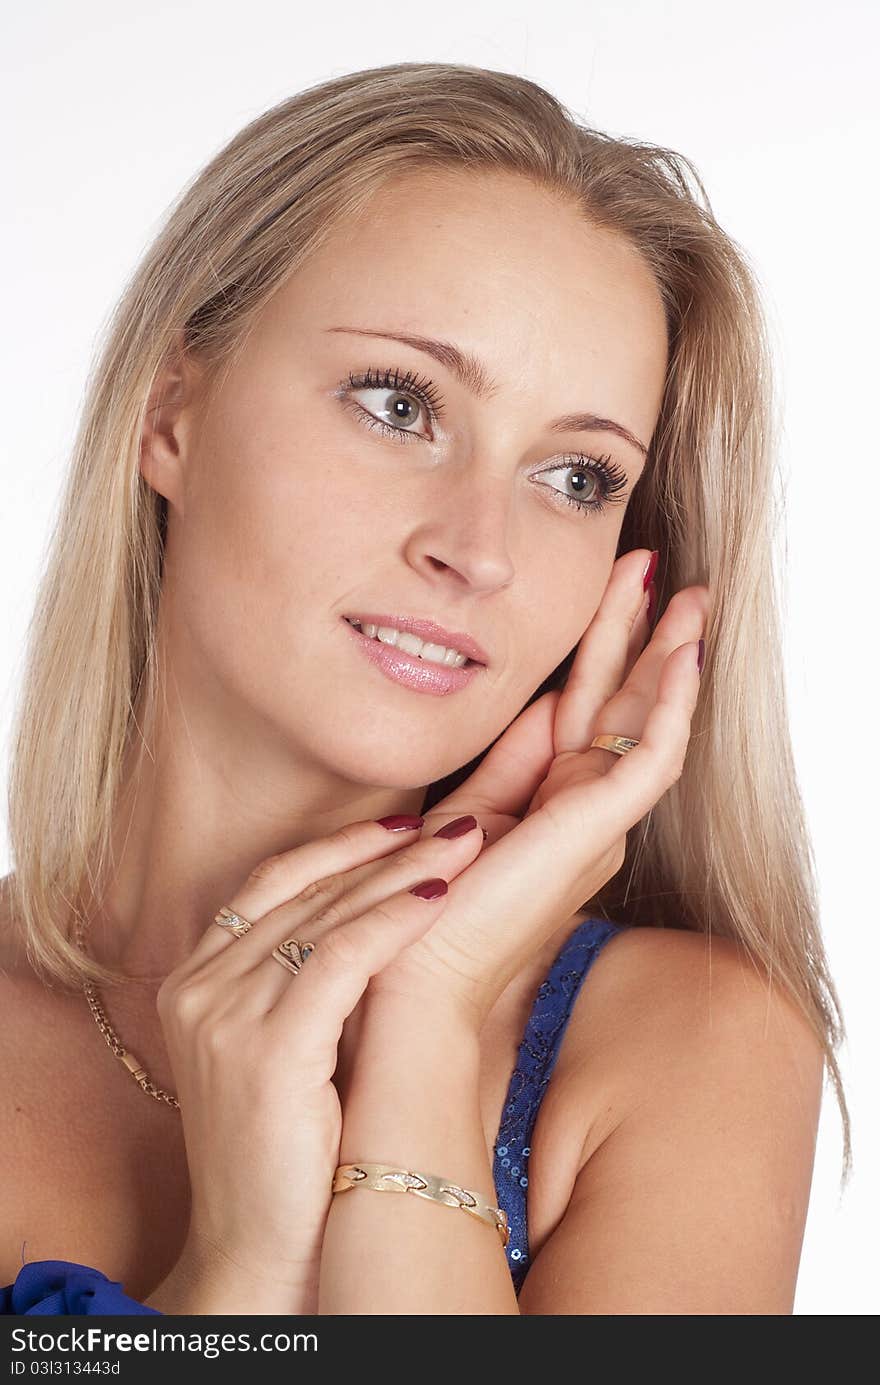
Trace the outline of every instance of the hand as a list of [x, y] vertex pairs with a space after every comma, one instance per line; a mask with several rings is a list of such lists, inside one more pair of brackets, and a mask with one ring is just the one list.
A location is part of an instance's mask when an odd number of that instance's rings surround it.
[[[190, 1223], [183, 1253], [164, 1290], [168, 1302], [231, 1304], [238, 1297], [238, 1309], [216, 1307], [206, 1311], [248, 1311], [247, 1287], [266, 1312], [316, 1312], [320, 1252], [340, 1145], [342, 1113], [333, 1078], [342, 1027], [371, 979], [432, 925], [444, 899], [426, 900], [409, 893], [412, 886], [439, 875], [445, 881], [464, 868], [484, 842], [476, 826], [463, 838], [420, 840], [419, 831], [390, 831], [377, 822], [363, 821], [260, 863], [228, 904], [254, 924], [241, 938], [211, 923], [188, 959], [168, 974], [158, 992], [157, 1006], [178, 1091], [192, 1191]], [[291, 937], [318, 945], [296, 976], [271, 956], [274, 947]]]
[[[459, 1004], [463, 1019], [479, 1028], [498, 996], [540, 945], [618, 871], [624, 860], [627, 833], [681, 775], [700, 683], [695, 653], [708, 616], [708, 588], [694, 585], [675, 594], [640, 654], [637, 648], [647, 633], [642, 577], [649, 551], [636, 549], [617, 560], [600, 606], [581, 640], [565, 689], [545, 695], [522, 713], [492, 747], [472, 777], [433, 810], [445, 816], [471, 811], [490, 832], [490, 844], [450, 889], [442, 915], [431, 930], [370, 981], [363, 1003], [374, 1011], [376, 1000], [405, 998], [419, 1014], [439, 998]], [[641, 743], [623, 756], [588, 745], [603, 732], [631, 736]]]

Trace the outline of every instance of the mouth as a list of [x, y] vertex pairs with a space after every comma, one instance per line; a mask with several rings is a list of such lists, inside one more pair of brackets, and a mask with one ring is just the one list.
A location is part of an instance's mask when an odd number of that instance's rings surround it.
[[423, 663], [449, 669], [460, 669], [486, 666], [488, 661], [480, 647], [467, 635], [448, 631], [431, 621], [405, 617], [384, 617], [376, 615], [345, 615], [341, 618], [366, 638], [396, 649]]

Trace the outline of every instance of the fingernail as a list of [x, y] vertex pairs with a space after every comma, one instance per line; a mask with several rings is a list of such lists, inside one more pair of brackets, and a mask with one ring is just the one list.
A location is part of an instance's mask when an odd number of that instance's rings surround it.
[[386, 816], [376, 820], [383, 827], [390, 831], [412, 830], [421, 827], [424, 823], [424, 818], [420, 816], [400, 814]]
[[477, 825], [477, 819], [472, 815], [465, 815], [450, 822], [436, 832], [433, 836], [447, 838], [454, 838], [473, 830]]
[[436, 899], [448, 892], [448, 882], [441, 878], [431, 878], [411, 888], [409, 892], [421, 898], [428, 900]]
[[647, 589], [654, 575], [659, 559], [659, 550], [652, 550], [650, 558], [643, 574], [643, 590]]
[[704, 666], [705, 646], [705, 642], [703, 638], [701, 638], [698, 643], [697, 662], [698, 671], [701, 675]]
[[653, 580], [649, 583], [648, 592], [648, 597], [647, 618], [649, 626], [653, 628], [653, 619], [656, 608], [656, 586]]

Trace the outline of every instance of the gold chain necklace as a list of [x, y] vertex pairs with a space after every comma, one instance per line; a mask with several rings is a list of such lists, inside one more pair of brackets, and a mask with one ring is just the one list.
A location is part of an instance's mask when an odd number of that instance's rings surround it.
[[[110, 1049], [123, 1064], [138, 1084], [147, 1094], [177, 1110], [180, 1109], [178, 1100], [173, 1094], [155, 1084], [139, 1060], [124, 1047], [109, 1021], [103, 1008], [97, 989], [87, 977], [82, 983], [84, 992], [93, 1016]], [[76, 941], [81, 951], [86, 952], [84, 941], [85, 923], [81, 915], [77, 920], [75, 931]]]

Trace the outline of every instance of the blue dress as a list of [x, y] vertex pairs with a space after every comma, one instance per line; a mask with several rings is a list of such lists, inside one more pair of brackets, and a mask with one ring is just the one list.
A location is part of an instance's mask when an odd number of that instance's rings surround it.
[[[506, 1254], [515, 1290], [518, 1295], [530, 1264], [526, 1209], [530, 1143], [540, 1104], [554, 1067], [573, 1006], [588, 971], [603, 945], [625, 926], [588, 917], [568, 936], [538, 991], [528, 1019], [508, 1088], [493, 1157], [493, 1173], [499, 1206], [506, 1211], [511, 1229]], [[0, 1289], [0, 1313], [19, 1315], [34, 1314], [163, 1315], [125, 1294], [122, 1284], [111, 1280], [94, 1268], [59, 1259], [25, 1263], [14, 1283]]]

